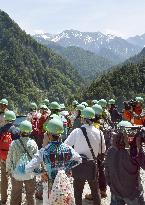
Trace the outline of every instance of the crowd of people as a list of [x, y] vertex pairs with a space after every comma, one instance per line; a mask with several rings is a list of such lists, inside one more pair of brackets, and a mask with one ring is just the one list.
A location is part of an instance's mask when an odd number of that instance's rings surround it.
[[[114, 99], [107, 100], [103, 99], [97, 100], [92, 100], [90, 104], [83, 102], [79, 103], [75, 100], [72, 102], [71, 109], [67, 110], [64, 104], [56, 102], [50, 102], [46, 98], [38, 107], [35, 102], [30, 103], [29, 110], [24, 120], [17, 127], [15, 123], [17, 117], [15, 112], [9, 109], [8, 99], [0, 99], [0, 155], [1, 177], [1, 205], [7, 204], [8, 198], [8, 180], [11, 179], [11, 194], [10, 205], [20, 205], [22, 201], [23, 184], [25, 187], [27, 205], [36, 205], [36, 198], [44, 201], [44, 185], [47, 185], [47, 196], [49, 205], [82, 205], [82, 196], [85, 183], [87, 180], [91, 190], [91, 194], [87, 194], [85, 198], [92, 201], [94, 205], [101, 205], [101, 199], [107, 197], [107, 184], [110, 188], [111, 196], [111, 205], [145, 205], [145, 201], [143, 197], [143, 190], [140, 177], [140, 168], [145, 169], [145, 154], [143, 149], [144, 139], [145, 115], [143, 107], [145, 100], [141, 97], [136, 97], [135, 99], [124, 102], [124, 109], [119, 112]], [[65, 188], [72, 186], [66, 185], [60, 195], [55, 196], [54, 200], [52, 196], [58, 188], [56, 178], [59, 182], [65, 178], [68, 184], [73, 178], [73, 187], [74, 193], [70, 193], [70, 188]]]

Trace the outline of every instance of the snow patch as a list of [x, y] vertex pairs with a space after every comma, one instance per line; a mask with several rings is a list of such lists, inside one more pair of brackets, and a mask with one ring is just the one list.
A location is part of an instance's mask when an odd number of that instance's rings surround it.
[[42, 38], [46, 39], [50, 39], [50, 37], [49, 37], [45, 34], [40, 35], [42, 36]]

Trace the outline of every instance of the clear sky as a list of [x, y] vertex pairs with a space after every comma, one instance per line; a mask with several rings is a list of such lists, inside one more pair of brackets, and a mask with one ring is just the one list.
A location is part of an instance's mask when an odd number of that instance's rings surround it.
[[145, 0], [0, 0], [0, 8], [9, 14], [11, 18], [17, 22], [22, 29], [31, 34], [46, 32], [51, 33], [58, 33], [64, 30], [69, 29], [74, 29], [82, 31], [88, 31], [92, 32], [99, 31], [103, 33], [109, 33], [124, 37], [139, 35], [145, 33]]

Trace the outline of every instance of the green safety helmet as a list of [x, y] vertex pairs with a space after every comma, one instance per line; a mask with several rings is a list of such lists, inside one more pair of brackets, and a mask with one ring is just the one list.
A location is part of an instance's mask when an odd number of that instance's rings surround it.
[[88, 107], [88, 103], [84, 102], [80, 103], [86, 107]]
[[114, 99], [110, 99], [108, 102], [108, 104], [116, 105], [114, 104], [116, 103]]
[[102, 107], [103, 108], [107, 106], [107, 101], [104, 99], [102, 99], [98, 101], [98, 105], [101, 105]]
[[43, 101], [43, 105], [44, 104], [47, 106], [49, 106], [49, 101], [50, 100], [46, 99]]
[[87, 119], [91, 119], [95, 118], [95, 112], [91, 107], [87, 107], [85, 108], [81, 111], [81, 115], [82, 117]]
[[63, 123], [61, 120], [54, 117], [54, 118], [48, 121], [47, 122], [43, 127], [45, 130], [46, 131], [47, 131], [52, 134], [57, 134], [55, 135], [59, 134], [58, 135], [63, 133], [64, 132]]
[[117, 124], [117, 126], [118, 128], [123, 127], [129, 127], [133, 126], [129, 121], [125, 121], [123, 120]]
[[78, 110], [82, 111], [85, 107], [83, 104], [79, 104], [78, 106], [77, 104], [76, 110]]
[[74, 106], [79, 104], [78, 101], [74, 100], [72, 103], [73, 106], [74, 104]]
[[96, 100], [92, 100], [92, 104], [97, 104], [99, 102]]
[[144, 101], [145, 100], [141, 97], [137, 97], [134, 99], [138, 102], [143, 103]]
[[8, 100], [3, 98], [3, 99], [0, 100], [0, 104], [7, 105], [8, 105]]
[[26, 121], [22, 121], [20, 124], [19, 128], [22, 133], [24, 132], [27, 133], [31, 133], [32, 131], [32, 125], [30, 121], [24, 120]]
[[49, 108], [52, 110], [60, 110], [61, 108], [58, 102], [51, 102]]
[[61, 120], [61, 116], [56, 114], [54, 114], [50, 115], [50, 118], [53, 119], [53, 118]]
[[37, 109], [37, 104], [33, 102], [31, 103], [30, 104], [30, 108], [33, 109]]
[[95, 114], [100, 115], [102, 114], [103, 110], [101, 106], [101, 105], [96, 104], [92, 106], [92, 107], [95, 112]]
[[63, 102], [61, 105], [60, 103], [60, 108], [63, 109], [65, 109], [65, 106]]
[[4, 117], [6, 121], [14, 121], [16, 118], [16, 116], [14, 112], [9, 110], [7, 112], [6, 110]]
[[45, 104], [41, 104], [40, 107], [40, 109], [48, 110], [48, 108]]

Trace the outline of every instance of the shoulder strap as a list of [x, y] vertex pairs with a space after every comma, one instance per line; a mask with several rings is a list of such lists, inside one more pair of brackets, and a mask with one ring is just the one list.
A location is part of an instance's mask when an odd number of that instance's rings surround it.
[[90, 150], [94, 160], [96, 161], [96, 158], [92, 147], [90, 143], [89, 139], [87, 135], [86, 128], [84, 127], [79, 128], [81, 129], [85, 137]]
[[102, 134], [100, 129], [100, 131], [101, 143], [101, 155], [102, 153]]
[[19, 140], [21, 145], [22, 145], [22, 146], [24, 150], [28, 155], [31, 160], [32, 158], [32, 157], [29, 153], [25, 146], [24, 145], [22, 139], [21, 141], [21, 137]]

